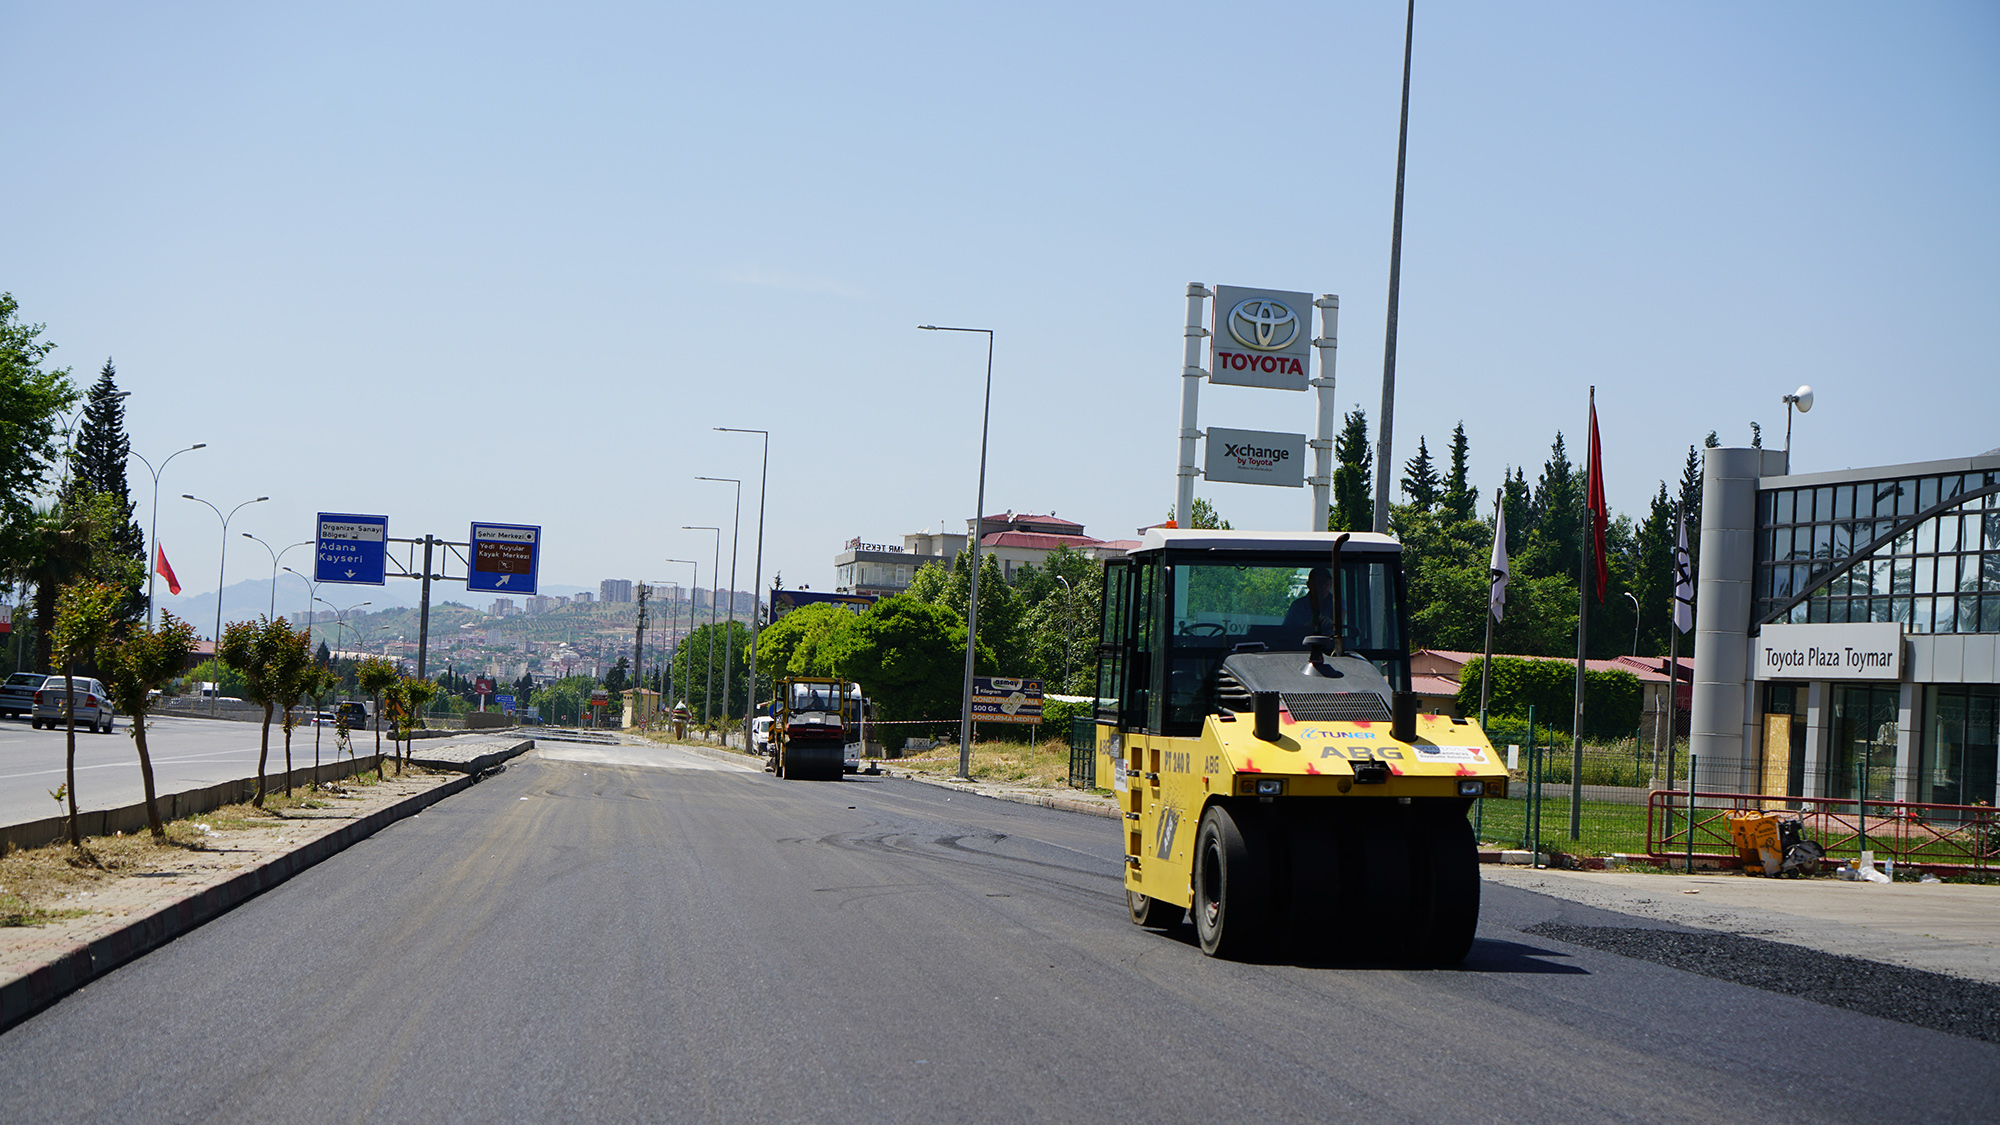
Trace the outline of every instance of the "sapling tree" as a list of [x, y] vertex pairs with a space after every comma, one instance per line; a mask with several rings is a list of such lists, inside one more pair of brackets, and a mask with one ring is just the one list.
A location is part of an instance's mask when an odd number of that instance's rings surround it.
[[326, 702], [338, 691], [340, 679], [327, 662], [316, 660], [302, 675], [301, 693], [313, 703], [315, 734], [314, 743], [316, 772], [320, 764], [321, 734], [318, 716], [325, 708]]
[[132, 626], [124, 636], [113, 636], [100, 643], [97, 652], [98, 665], [107, 690], [117, 709], [126, 715], [139, 759], [149, 831], [157, 839], [164, 839], [164, 825], [157, 806], [155, 783], [147, 745], [146, 717], [152, 703], [152, 692], [181, 675], [196, 644], [193, 626], [164, 611], [158, 628], [149, 628], [143, 623]]
[[285, 759], [285, 795], [292, 796], [292, 760], [291, 749], [292, 735], [299, 720], [296, 708], [305, 692], [307, 677], [317, 670], [312, 663], [309, 632], [293, 631], [290, 640], [283, 646], [280, 666], [276, 669], [272, 687], [274, 703], [281, 709]]
[[64, 587], [57, 593], [55, 617], [50, 637], [52, 655], [62, 666], [64, 678], [64, 712], [66, 723], [66, 789], [69, 817], [69, 841], [72, 847], [82, 847], [76, 792], [75, 763], [75, 668], [77, 661], [94, 655], [101, 641], [110, 634], [123, 593], [109, 583], [81, 580]]
[[383, 658], [375, 656], [366, 656], [360, 661], [355, 670], [356, 682], [362, 690], [370, 694], [374, 705], [375, 753], [377, 757], [378, 779], [383, 776], [380, 744], [383, 692], [397, 682], [398, 673], [394, 664]]
[[263, 707], [257, 789], [252, 804], [262, 809], [265, 799], [270, 727], [275, 703], [285, 686], [311, 658], [303, 635], [282, 619], [274, 621], [260, 616], [259, 620], [231, 623], [225, 627], [218, 653], [223, 662], [243, 676], [245, 697]]

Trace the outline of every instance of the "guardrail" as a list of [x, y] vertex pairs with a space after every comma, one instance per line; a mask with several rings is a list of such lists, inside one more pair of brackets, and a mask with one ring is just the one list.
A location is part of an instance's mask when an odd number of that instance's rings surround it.
[[1786, 812], [1802, 820], [1805, 837], [1821, 844], [1830, 859], [1858, 858], [1863, 850], [1910, 868], [1944, 875], [2000, 870], [2000, 818], [1991, 806], [1712, 792], [1657, 790], [1650, 795], [1647, 814], [1647, 850], [1652, 858], [1665, 861], [1692, 858], [1728, 868], [1740, 864], [1728, 817], [1751, 812]]

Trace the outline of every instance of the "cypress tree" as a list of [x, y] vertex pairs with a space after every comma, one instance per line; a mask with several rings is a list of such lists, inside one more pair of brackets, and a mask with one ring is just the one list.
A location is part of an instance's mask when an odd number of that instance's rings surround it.
[[1473, 519], [1479, 507], [1479, 496], [1469, 485], [1469, 445], [1462, 421], [1455, 427], [1450, 453], [1450, 466], [1442, 501], [1452, 522]]
[[1405, 463], [1405, 475], [1400, 484], [1401, 490], [1418, 509], [1427, 512], [1437, 505], [1442, 496], [1441, 481], [1424, 439], [1420, 436], [1418, 454]]
[[1370, 531], [1373, 527], [1373, 509], [1371, 459], [1364, 411], [1358, 407], [1345, 416], [1345, 424], [1335, 443], [1337, 465], [1332, 484], [1333, 504], [1327, 529], [1335, 531]]
[[[112, 498], [123, 520], [109, 531], [108, 542], [116, 556], [131, 560], [141, 577], [147, 569], [145, 534], [133, 517], [135, 506], [130, 497], [126, 469], [130, 454], [130, 441], [125, 429], [123, 400], [128, 394], [117, 389], [115, 364], [108, 357], [97, 382], [90, 389], [71, 459], [71, 472], [63, 503], [71, 506], [92, 495]], [[123, 622], [138, 622], [144, 615], [143, 578], [128, 581], [116, 615]]]

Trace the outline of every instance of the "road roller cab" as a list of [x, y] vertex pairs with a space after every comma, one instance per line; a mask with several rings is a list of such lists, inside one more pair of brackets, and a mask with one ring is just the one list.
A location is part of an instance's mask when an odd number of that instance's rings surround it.
[[1135, 923], [1155, 927], [1177, 926], [1191, 911], [1205, 953], [1240, 957], [1283, 937], [1308, 956], [1360, 955], [1454, 964], [1468, 951], [1479, 908], [1476, 855], [1467, 814], [1473, 799], [1506, 793], [1507, 772], [1478, 726], [1444, 715], [1417, 715], [1411, 692], [1400, 544], [1387, 536], [1151, 529], [1136, 550], [1105, 565], [1096, 713], [1100, 777], [1112, 777], [1123, 819], [1127, 903]]

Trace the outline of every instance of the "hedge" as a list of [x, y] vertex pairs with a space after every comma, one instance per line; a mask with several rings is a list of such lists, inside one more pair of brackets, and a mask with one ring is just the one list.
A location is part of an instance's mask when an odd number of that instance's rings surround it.
[[[1532, 705], [1537, 725], [1571, 732], [1574, 704], [1574, 664], [1568, 661], [1494, 657], [1488, 714], [1525, 719]], [[1637, 676], [1622, 670], [1586, 671], [1584, 724], [1587, 731], [1632, 730], [1640, 724], [1642, 688]], [[1479, 707], [1482, 656], [1469, 660], [1461, 671], [1457, 701], [1462, 714], [1477, 716]]]

